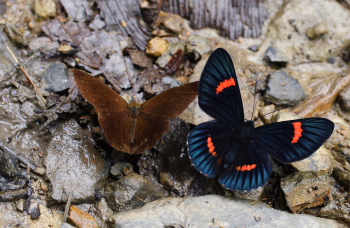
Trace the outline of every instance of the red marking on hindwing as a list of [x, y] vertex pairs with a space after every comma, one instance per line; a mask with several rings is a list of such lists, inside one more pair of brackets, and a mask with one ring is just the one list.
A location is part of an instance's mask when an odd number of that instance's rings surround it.
[[251, 164], [253, 165], [246, 165], [240, 166], [236, 166], [236, 169], [239, 171], [249, 171], [254, 169], [258, 166], [255, 164]]
[[295, 125], [294, 126], [294, 136], [292, 140], [292, 143], [297, 143], [302, 136], [303, 129], [302, 128], [302, 122], [295, 122], [291, 124]]
[[217, 152], [216, 154], [214, 143], [213, 144], [212, 139], [209, 135], [207, 142], [207, 145], [209, 149], [209, 152], [213, 155], [211, 156], [217, 157]]
[[234, 78], [231, 78], [226, 80], [222, 82], [220, 82], [220, 83], [216, 89], [216, 93], [218, 94], [224, 90], [225, 89], [232, 86], [236, 86], [236, 82]]

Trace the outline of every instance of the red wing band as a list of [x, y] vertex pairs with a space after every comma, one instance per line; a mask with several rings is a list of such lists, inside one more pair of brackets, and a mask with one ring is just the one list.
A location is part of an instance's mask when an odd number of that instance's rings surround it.
[[251, 164], [253, 165], [246, 165], [240, 166], [236, 166], [236, 169], [239, 171], [249, 171], [254, 169], [258, 166], [255, 164]]
[[302, 128], [302, 122], [296, 122], [291, 124], [295, 125], [294, 126], [294, 136], [292, 142], [293, 143], [297, 143], [302, 136], [303, 129]]
[[231, 78], [226, 80], [222, 82], [220, 82], [220, 83], [216, 89], [216, 93], [218, 94], [224, 90], [225, 89], [232, 86], [236, 86], [236, 82], [234, 78]]

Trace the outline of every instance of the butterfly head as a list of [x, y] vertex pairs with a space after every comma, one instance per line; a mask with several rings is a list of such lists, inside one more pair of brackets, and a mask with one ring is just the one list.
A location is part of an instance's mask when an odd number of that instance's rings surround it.
[[141, 105], [139, 104], [133, 99], [128, 106], [131, 112], [131, 117], [133, 118], [137, 118], [140, 112], [140, 109]]

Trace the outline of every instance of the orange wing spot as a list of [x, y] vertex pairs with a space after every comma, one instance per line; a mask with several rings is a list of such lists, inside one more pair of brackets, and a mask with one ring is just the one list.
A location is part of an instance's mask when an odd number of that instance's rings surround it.
[[218, 94], [224, 90], [225, 89], [232, 86], [236, 86], [236, 82], [234, 78], [230, 77], [232, 78], [226, 80], [222, 82], [220, 82], [220, 83], [216, 89], [216, 93]]
[[258, 166], [255, 164], [251, 164], [253, 165], [248, 165], [238, 166], [235, 168], [239, 171], [249, 171], [254, 169]]
[[215, 157], [217, 157], [217, 152], [216, 154], [214, 143], [213, 144], [212, 139], [209, 135], [207, 142], [207, 145], [209, 149], [209, 152]]
[[292, 140], [292, 143], [297, 143], [302, 136], [303, 129], [302, 128], [302, 123], [300, 122], [296, 122], [292, 123], [294, 126], [294, 136]]

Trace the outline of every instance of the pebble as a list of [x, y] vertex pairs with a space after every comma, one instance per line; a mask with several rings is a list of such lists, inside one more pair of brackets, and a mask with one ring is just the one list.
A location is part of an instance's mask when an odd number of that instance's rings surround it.
[[56, 62], [49, 66], [44, 73], [43, 77], [48, 85], [47, 89], [48, 89], [49, 92], [60, 92], [64, 90], [69, 88], [67, 72], [67, 68], [65, 64], [58, 62]]
[[41, 17], [45, 19], [52, 18], [50, 17], [55, 17], [57, 13], [56, 12], [56, 2], [53, 0], [35, 0], [34, 7], [35, 13]]
[[164, 52], [166, 52], [169, 46], [170, 45], [168, 41], [164, 39], [159, 37], [154, 37], [156, 38], [151, 39], [148, 43], [146, 51], [147, 54], [157, 57], [161, 56]]
[[327, 24], [323, 23], [320, 23], [308, 29], [307, 30], [306, 35], [311, 39], [319, 38], [320, 37], [325, 34], [329, 33], [329, 30]]
[[306, 95], [303, 89], [297, 80], [290, 76], [283, 70], [279, 70], [272, 74], [268, 79], [267, 87], [265, 96], [265, 100], [276, 105], [285, 105], [296, 106], [300, 102], [306, 98]]
[[264, 56], [264, 60], [271, 63], [277, 64], [283, 66], [284, 66], [288, 63], [288, 59], [284, 52], [283, 51], [273, 46], [269, 46], [269, 47], [266, 51]]

